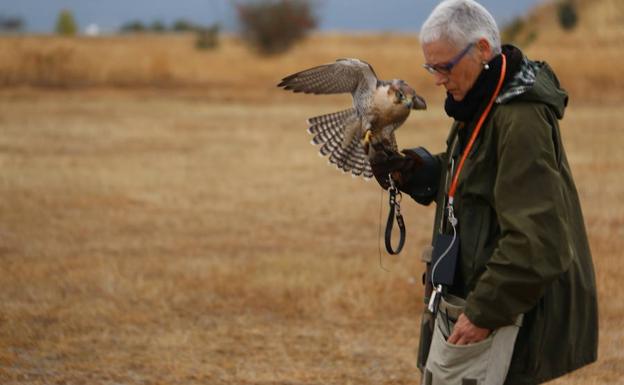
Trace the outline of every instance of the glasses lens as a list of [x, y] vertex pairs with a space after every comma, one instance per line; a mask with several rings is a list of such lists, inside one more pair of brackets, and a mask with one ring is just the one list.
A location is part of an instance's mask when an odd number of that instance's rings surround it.
[[449, 69], [442, 66], [426, 64], [423, 64], [423, 68], [427, 70], [430, 74], [435, 74], [448, 75], [450, 71], [449, 70]]
[[474, 44], [473, 42], [467, 46], [458, 54], [448, 62], [443, 64], [437, 64], [433, 65], [429, 64], [423, 64], [423, 66], [429, 73], [435, 74], [450, 75], [451, 71], [458, 62], [467, 54]]
[[432, 66], [428, 64], [423, 64], [423, 68], [429, 72], [431, 74], [435, 74], [436, 72], [435, 68]]

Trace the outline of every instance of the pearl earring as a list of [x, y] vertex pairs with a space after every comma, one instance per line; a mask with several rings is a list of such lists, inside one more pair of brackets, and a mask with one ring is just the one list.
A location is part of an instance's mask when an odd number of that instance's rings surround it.
[[483, 63], [482, 61], [483, 67], [485, 70], [489, 70], [489, 68], [490, 68], [488, 63], [484, 61]]

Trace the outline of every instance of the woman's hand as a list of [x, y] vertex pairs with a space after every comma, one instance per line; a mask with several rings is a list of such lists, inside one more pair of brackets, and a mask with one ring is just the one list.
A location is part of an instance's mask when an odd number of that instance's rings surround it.
[[390, 149], [383, 149], [385, 150], [376, 152], [370, 162], [373, 173], [378, 182], [385, 190], [390, 187], [388, 176], [391, 172], [396, 185], [400, 188], [404, 179], [423, 164], [421, 157], [413, 150], [408, 149], [404, 150], [400, 153]]
[[491, 332], [489, 329], [481, 328], [475, 325], [462, 313], [459, 317], [453, 329], [453, 331], [447, 342], [451, 344], [460, 345], [465, 345], [479, 342], [488, 337]]
[[377, 151], [370, 162], [373, 173], [378, 182], [384, 189], [388, 189], [390, 185], [388, 177], [389, 173], [398, 173], [410, 167], [411, 160], [408, 158], [393, 150], [385, 149], [382, 151]]

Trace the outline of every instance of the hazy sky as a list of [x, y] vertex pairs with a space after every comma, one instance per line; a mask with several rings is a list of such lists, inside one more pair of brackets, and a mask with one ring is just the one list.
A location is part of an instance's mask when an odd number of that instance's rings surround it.
[[[128, 21], [137, 19], [147, 23], [159, 20], [168, 23], [182, 18], [201, 24], [208, 24], [219, 22], [228, 29], [233, 29], [236, 25], [232, 4], [234, 0], [0, 0], [0, 14], [7, 16], [18, 16], [24, 19], [28, 30], [35, 32], [52, 32], [56, 17], [61, 9], [66, 8], [72, 10], [82, 30], [93, 22], [105, 31], [115, 31], [122, 24]], [[425, 18], [438, 1], [433, 0], [315, 0], [320, 18], [320, 30], [358, 30], [401, 31], [405, 32], [418, 31]], [[489, 9], [499, 23], [509, 22], [513, 17], [524, 13], [541, 0], [518, 0], [512, 1], [490, 0], [481, 0], [482, 4]]]

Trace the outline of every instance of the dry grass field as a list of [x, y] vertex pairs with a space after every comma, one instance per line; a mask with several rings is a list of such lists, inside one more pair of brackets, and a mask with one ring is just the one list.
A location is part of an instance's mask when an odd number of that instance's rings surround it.
[[[339, 57], [354, 56], [370, 60], [381, 77], [403, 77], [429, 98], [430, 110], [412, 115], [398, 136], [401, 147], [421, 145], [440, 152], [449, 124], [440, 104], [442, 91], [433, 89], [420, 65], [422, 59], [416, 38], [408, 36], [314, 36], [286, 56], [258, 59], [233, 38], [226, 38], [217, 51], [195, 52], [189, 36], [85, 39], [34, 37], [0, 39], [0, 165], [0, 384], [418, 384], [415, 354], [422, 301], [420, 249], [429, 242], [432, 211], [406, 199], [403, 206], [408, 229], [407, 247], [400, 257], [381, 256], [387, 271], [379, 267], [378, 237], [381, 191], [375, 183], [352, 179], [327, 166], [309, 143], [304, 119], [348, 106], [349, 98], [290, 95], [274, 87], [284, 74]], [[619, 41], [608, 41], [589, 57], [573, 43], [532, 45], [528, 54], [550, 61], [573, 97], [561, 129], [582, 201], [597, 271], [601, 311], [600, 361], [553, 384], [624, 384], [624, 295], [620, 286], [624, 277], [624, 184], [621, 179], [624, 164], [624, 112], [619, 103], [624, 95], [623, 78], [594, 63], [622, 62], [624, 55]]]

